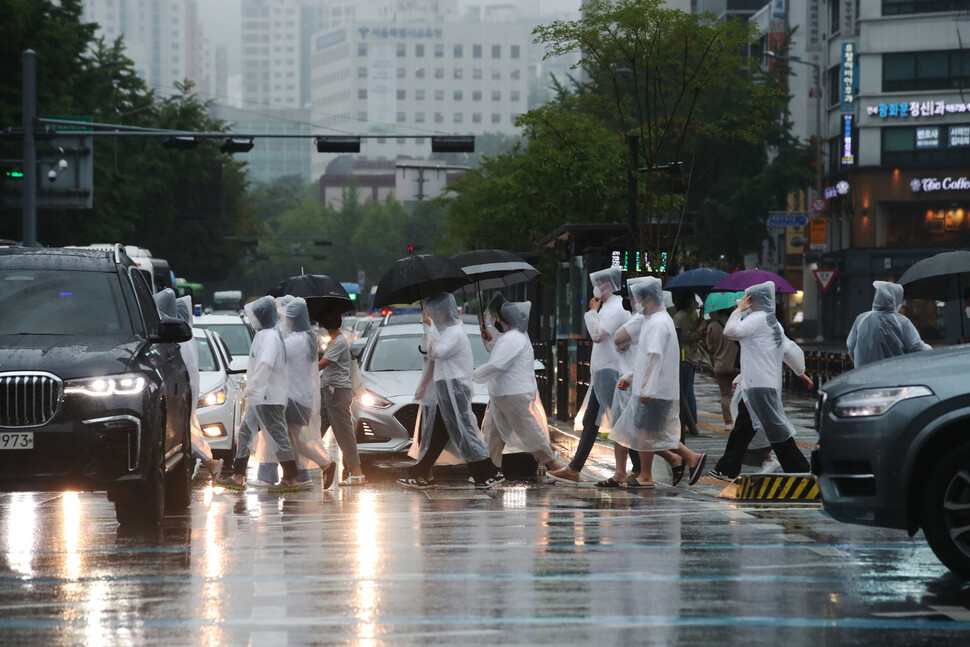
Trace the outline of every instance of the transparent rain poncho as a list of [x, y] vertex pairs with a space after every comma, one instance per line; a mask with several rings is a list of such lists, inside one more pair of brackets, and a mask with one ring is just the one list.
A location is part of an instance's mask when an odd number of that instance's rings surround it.
[[[279, 298], [284, 304], [281, 309], [280, 330], [288, 331], [284, 336], [287, 399], [286, 420], [291, 444], [296, 454], [297, 465], [301, 468], [312, 468], [329, 464], [330, 458], [319, 431], [321, 422], [317, 335], [309, 318], [306, 301], [301, 298], [288, 296]], [[276, 463], [277, 459], [273, 444], [265, 441], [265, 432], [261, 432], [254, 453], [260, 463]]]
[[[627, 285], [631, 306], [634, 311], [632, 315], [617, 331], [614, 335], [613, 340], [619, 356], [618, 371], [621, 379], [625, 376], [632, 376], [636, 354], [637, 343], [644, 319], [642, 303], [646, 291], [645, 286], [649, 277], [638, 277], [627, 280]], [[617, 386], [614, 391], [612, 403], [609, 412], [611, 425], [619, 418], [630, 399], [630, 389], [621, 389]]]
[[496, 325], [496, 319], [501, 317], [500, 312], [502, 305], [507, 302], [506, 298], [499, 292], [495, 292], [486, 307], [484, 314], [484, 326], [486, 330], [491, 338], [487, 340], [483, 338], [483, 342], [486, 350], [490, 352], [498, 338], [502, 333]]
[[[680, 361], [680, 348], [673, 320], [665, 310], [662, 285], [659, 279], [651, 277], [634, 287], [634, 297], [642, 303], [644, 319], [638, 340], [633, 373], [630, 380], [630, 400], [610, 432], [610, 440], [635, 451], [659, 451], [678, 448], [680, 439], [679, 381]], [[650, 399], [645, 405], [640, 398]]]
[[[423, 376], [416, 398], [422, 400], [419, 446], [418, 456], [423, 456], [427, 449], [436, 415], [440, 415], [456, 451], [466, 463], [486, 460], [489, 456], [481, 437], [476, 418], [472, 409], [472, 375], [474, 364], [471, 346], [454, 297], [451, 293], [440, 293], [436, 296], [423, 300], [423, 306], [432, 322], [431, 326], [426, 328], [427, 341], [426, 352], [432, 366], [426, 368], [430, 373]], [[427, 395], [433, 395], [433, 405]]]
[[154, 300], [159, 313], [161, 316], [174, 319], [178, 317], [176, 298], [174, 291], [170, 288], [166, 288], [154, 294]]
[[488, 384], [490, 400], [483, 422], [482, 431], [486, 443], [490, 443], [492, 434], [497, 433], [501, 436], [507, 451], [533, 452], [549, 448], [549, 438], [545, 413], [537, 394], [534, 353], [528, 334], [529, 317], [532, 303], [527, 302], [506, 302], [501, 306], [499, 316], [509, 329], [495, 341], [490, 351], [489, 361], [473, 371], [473, 381]]
[[[197, 405], [200, 395], [200, 387], [199, 358], [197, 342], [194, 338], [186, 342], [179, 342], [180, 351], [188, 372], [192, 399], [192, 415], [190, 419], [190, 439], [194, 457], [206, 461], [212, 460], [212, 451], [202, 432], [196, 410]], [[192, 304], [190, 295], [175, 299], [176, 316], [192, 326]], [[170, 300], [168, 295], [162, 297], [165, 308], [170, 308]], [[174, 292], [166, 288], [173, 298]]]
[[[797, 354], [791, 346], [795, 344], [786, 337], [775, 317], [775, 284], [771, 281], [746, 288], [745, 294], [751, 297], [752, 308], [746, 312], [735, 310], [729, 318], [723, 335], [740, 343], [740, 355], [741, 371], [737, 387], [750, 415], [755, 429], [763, 429], [768, 441], [772, 444], [784, 442], [796, 432], [785, 414], [782, 399], [782, 373], [786, 355]], [[799, 374], [804, 372], [804, 361], [802, 353], [802, 368]]]
[[924, 343], [912, 322], [904, 315], [898, 312], [903, 300], [904, 292], [903, 286], [883, 281], [874, 281], [875, 294], [872, 309], [859, 315], [854, 322], [847, 339], [848, 352], [857, 367], [883, 359], [909, 353], [932, 349], [929, 345]]
[[256, 331], [251, 347], [247, 369], [246, 393], [247, 405], [260, 404], [270, 404], [285, 405], [287, 401], [287, 382], [285, 378], [285, 353], [282, 334], [276, 327], [278, 316], [275, 298], [269, 296], [265, 296], [247, 304], [244, 309], [249, 320]]
[[[612, 404], [612, 397], [619, 378], [619, 353], [613, 341], [613, 335], [630, 317], [630, 313], [623, 308], [621, 296], [614, 294], [620, 288], [621, 270], [615, 266], [589, 275], [597, 291], [601, 291], [603, 300], [599, 310], [587, 310], [584, 317], [587, 330], [593, 342], [590, 358], [590, 390], [596, 397], [600, 405], [596, 422], [599, 426], [608, 421], [608, 412]], [[576, 419], [578, 424], [587, 406], [590, 395], [589, 390]]]

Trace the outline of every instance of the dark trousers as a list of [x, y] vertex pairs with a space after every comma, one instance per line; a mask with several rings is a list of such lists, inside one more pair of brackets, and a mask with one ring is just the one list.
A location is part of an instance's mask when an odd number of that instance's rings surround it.
[[[599, 432], [599, 426], [596, 422], [599, 416], [600, 405], [595, 392], [591, 387], [589, 393], [589, 398], [583, 419], [583, 427], [577, 448], [569, 467], [578, 472], [582, 470], [594, 445]], [[634, 472], [640, 472], [640, 459], [636, 450], [629, 453]]]
[[697, 417], [697, 409], [696, 398], [694, 388], [695, 370], [695, 366], [689, 362], [682, 360], [680, 363], [679, 380], [681, 405], [681, 420], [682, 430], [685, 426], [691, 435], [697, 435], [697, 429], [696, 425]]
[[[411, 475], [422, 478], [429, 478], [434, 464], [445, 448], [450, 438], [439, 409], [436, 413], [428, 448], [423, 458], [411, 468]], [[468, 468], [476, 483], [482, 483], [497, 474], [499, 470], [489, 457], [485, 459], [467, 463]]]
[[[741, 473], [743, 459], [748, 446], [756, 433], [751, 417], [743, 399], [739, 402], [738, 413], [728, 440], [724, 455], [717, 463], [714, 469], [724, 475], [733, 478]], [[784, 471], [789, 473], [810, 472], [810, 466], [807, 460], [798, 448], [795, 439], [791, 437], [784, 441], [770, 444]]]

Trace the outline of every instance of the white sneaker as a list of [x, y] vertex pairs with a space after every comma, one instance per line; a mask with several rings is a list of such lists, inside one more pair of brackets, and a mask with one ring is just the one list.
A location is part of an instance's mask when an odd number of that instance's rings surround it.
[[310, 490], [314, 489], [314, 485], [313, 481], [308, 479], [308, 480], [298, 482], [297, 487], [301, 490]]
[[776, 457], [772, 456], [762, 463], [759, 469], [759, 473], [771, 473], [776, 471], [781, 468], [780, 462], [778, 461]]
[[275, 486], [277, 484], [261, 480], [254, 480], [252, 481], [247, 481], [247, 484], [249, 487], [265, 489]]

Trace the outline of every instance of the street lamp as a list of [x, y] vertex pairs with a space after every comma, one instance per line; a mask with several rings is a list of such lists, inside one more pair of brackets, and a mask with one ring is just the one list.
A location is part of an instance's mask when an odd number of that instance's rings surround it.
[[766, 50], [765, 55], [778, 60], [802, 64], [813, 67], [814, 73], [816, 106], [816, 134], [817, 142], [816, 181], [816, 197], [822, 197], [822, 164], [823, 160], [822, 137], [822, 116], [821, 118], [822, 107], [821, 66], [817, 63], [804, 60], [800, 58], [780, 56], [770, 50]]

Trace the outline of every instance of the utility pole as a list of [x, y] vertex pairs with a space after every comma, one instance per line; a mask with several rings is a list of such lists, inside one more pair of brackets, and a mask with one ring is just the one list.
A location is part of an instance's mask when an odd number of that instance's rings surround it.
[[635, 135], [628, 135], [626, 139], [628, 162], [627, 167], [628, 173], [627, 177], [628, 189], [627, 203], [628, 213], [628, 220], [635, 253], [640, 252], [640, 232], [638, 208], [638, 182], [636, 174], [639, 164], [639, 153], [638, 149], [639, 137]]
[[36, 144], [34, 136], [34, 130], [36, 119], [36, 53], [28, 48], [22, 54], [22, 110], [23, 114], [22, 123], [24, 133], [23, 146], [23, 170], [22, 245], [29, 247], [36, 246], [36, 213], [37, 181]]

